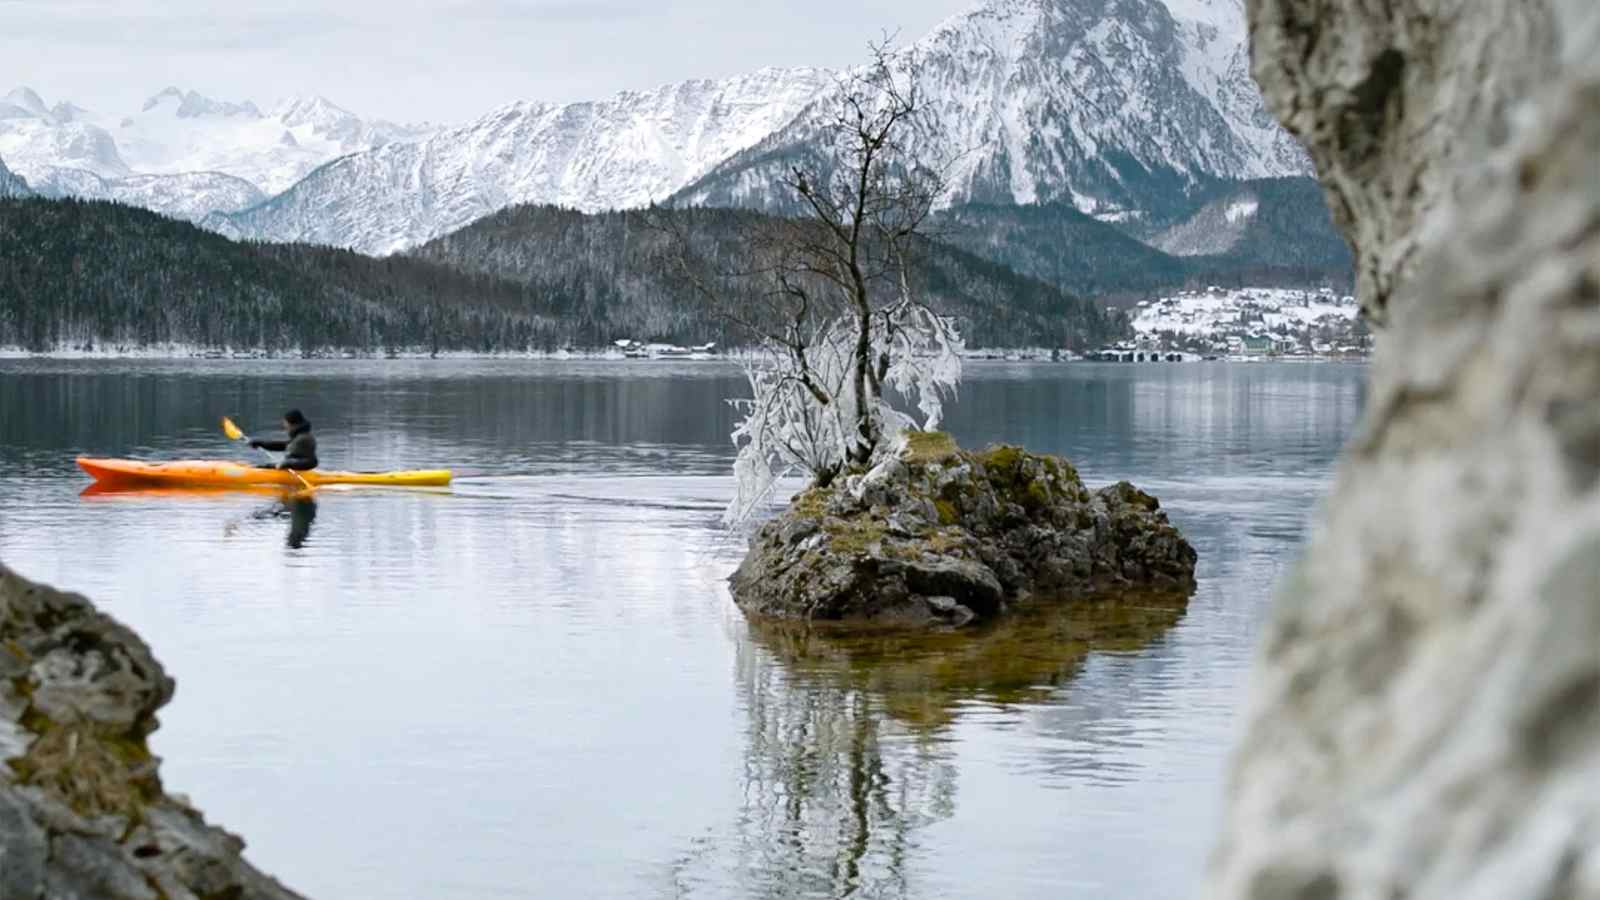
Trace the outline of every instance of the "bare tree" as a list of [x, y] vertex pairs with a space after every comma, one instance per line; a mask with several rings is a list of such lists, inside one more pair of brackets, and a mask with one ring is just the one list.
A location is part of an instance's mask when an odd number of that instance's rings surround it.
[[[729, 516], [745, 516], [783, 474], [800, 468], [825, 486], [850, 464], [865, 465], [901, 429], [937, 426], [945, 399], [959, 383], [961, 339], [951, 321], [930, 308], [917, 288], [916, 263], [927, 247], [929, 217], [946, 188], [944, 167], [917, 152], [934, 144], [915, 51], [895, 52], [887, 40], [872, 46], [872, 62], [842, 78], [818, 124], [820, 152], [789, 162], [779, 182], [797, 215], [753, 218], [734, 269], [719, 268], [706, 262], [707, 249], [682, 234], [680, 268], [725, 315], [749, 329], [762, 343], [747, 369], [754, 397], [735, 402], [746, 415], [733, 436], [741, 451], [735, 467], [740, 489]], [[759, 283], [756, 303], [730, 304], [729, 282]]]

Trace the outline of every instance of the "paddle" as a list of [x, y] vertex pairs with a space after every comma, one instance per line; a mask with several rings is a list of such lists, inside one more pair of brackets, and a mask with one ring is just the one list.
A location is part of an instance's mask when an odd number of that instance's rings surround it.
[[[222, 422], [222, 427], [225, 434], [230, 440], [239, 441], [248, 443], [249, 437], [228, 417], [223, 417]], [[288, 469], [307, 490], [311, 490], [311, 486], [296, 470]], [[268, 451], [262, 448], [257, 448], [270, 460], [276, 463], [276, 458]]]

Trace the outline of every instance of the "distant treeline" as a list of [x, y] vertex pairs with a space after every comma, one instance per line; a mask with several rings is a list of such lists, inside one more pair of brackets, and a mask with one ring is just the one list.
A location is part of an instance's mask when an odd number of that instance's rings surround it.
[[176, 344], [280, 350], [338, 348], [486, 351], [561, 345], [574, 337], [566, 314], [532, 291], [511, 283], [406, 258], [374, 259], [347, 251], [296, 245], [242, 244], [145, 210], [109, 203], [72, 200], [0, 199], [0, 344], [39, 351]]
[[[33, 350], [126, 348], [170, 344], [237, 349], [510, 352], [602, 347], [618, 339], [741, 346], [756, 340], [744, 323], [761, 317], [763, 285], [754, 279], [685, 279], [685, 262], [701, 274], [731, 271], [748, 262], [747, 236], [770, 218], [739, 209], [658, 209], [592, 214], [546, 206], [511, 207], [404, 255], [379, 259], [326, 247], [238, 242], [147, 211], [105, 202], [0, 198], [0, 344]], [[1128, 318], [1105, 303], [1196, 285], [1346, 284], [1350, 276], [1348, 251], [1329, 223], [1319, 191], [1305, 178], [1247, 183], [1261, 209], [1228, 254], [1198, 257], [1172, 256], [1066, 206], [964, 205], [938, 215], [932, 240], [917, 247], [914, 283], [936, 309], [959, 320], [970, 346], [1090, 348], [1128, 336]]]
[[[550, 208], [513, 209], [410, 255], [378, 259], [331, 248], [235, 242], [178, 221], [120, 204], [71, 200], [18, 199], [0, 201], [0, 345], [34, 350], [131, 348], [164, 344], [311, 351], [327, 349], [505, 352], [603, 346], [618, 338], [743, 345], [754, 339], [674, 274], [664, 234], [644, 226], [644, 212], [591, 216]], [[941, 248], [930, 253], [919, 275], [943, 306], [961, 316], [976, 345], [1019, 344], [1080, 347], [1121, 336], [1127, 327], [1124, 318], [981, 259]], [[703, 244], [736, 256], [740, 214], [720, 211], [686, 213]], [[755, 303], [756, 286], [730, 283], [728, 296]]]
[[[739, 321], [760, 320], [766, 287], [758, 279], [715, 277], [749, 267], [744, 237], [761, 226], [763, 214], [737, 209], [655, 209], [588, 214], [550, 206], [528, 205], [504, 210], [412, 251], [416, 258], [483, 275], [506, 278], [554, 302], [586, 331], [606, 331], [645, 340], [750, 342], [750, 333], [722, 313], [731, 309]], [[931, 241], [919, 247], [912, 278], [934, 308], [958, 319], [970, 346], [1042, 346], [1081, 349], [1125, 337], [1129, 325], [1123, 315], [965, 251]], [[698, 280], [685, 279], [685, 269], [701, 273]]]

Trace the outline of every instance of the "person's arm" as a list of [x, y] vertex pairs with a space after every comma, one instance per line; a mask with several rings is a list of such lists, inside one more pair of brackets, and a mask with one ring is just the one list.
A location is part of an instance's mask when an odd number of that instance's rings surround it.
[[276, 452], [284, 452], [289, 441], [279, 440], [269, 440], [255, 439], [250, 441], [250, 447]]
[[307, 433], [302, 433], [288, 440], [284, 458], [279, 462], [279, 467], [285, 469], [308, 470], [316, 467], [317, 463], [315, 438]]

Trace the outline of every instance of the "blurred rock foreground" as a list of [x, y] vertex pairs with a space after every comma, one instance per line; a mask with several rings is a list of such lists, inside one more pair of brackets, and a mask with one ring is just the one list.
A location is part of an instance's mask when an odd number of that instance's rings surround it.
[[291, 900], [298, 897], [242, 860], [243, 840], [209, 824], [183, 798], [165, 794], [146, 738], [158, 727], [154, 713], [172, 697], [174, 685], [142, 639], [80, 597], [28, 582], [0, 566], [0, 813], [0, 900], [224, 900]]
[[1350, 446], [1317, 531], [1298, 570], [1281, 586], [1256, 673], [1209, 888], [1218, 898], [1418, 898], [1506, 900], [1600, 897], [1600, 4], [1592, 0], [1250, 0], [1254, 72], [1273, 111], [1308, 145], [1338, 221], [1357, 249], [1362, 303], [1382, 328], [1364, 425]]

